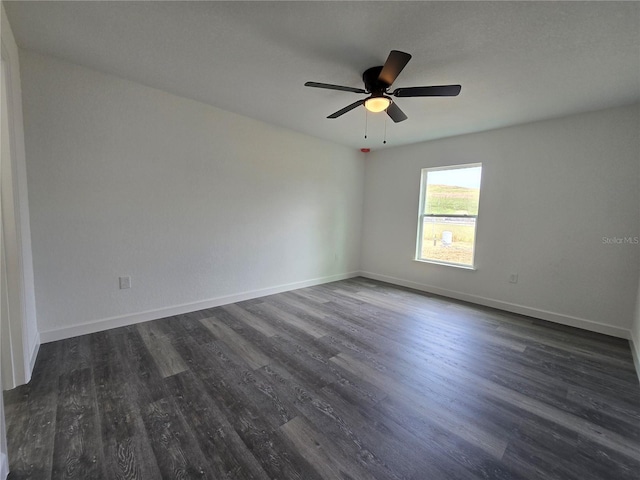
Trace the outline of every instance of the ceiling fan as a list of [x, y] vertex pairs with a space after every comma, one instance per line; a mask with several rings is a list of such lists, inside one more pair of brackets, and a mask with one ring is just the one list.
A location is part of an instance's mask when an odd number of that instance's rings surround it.
[[389, 96], [402, 97], [457, 96], [461, 90], [461, 85], [424, 86], [418, 87], [398, 88], [389, 93], [389, 89], [411, 58], [410, 54], [396, 50], [392, 50], [383, 66], [372, 67], [366, 70], [363, 74], [364, 89], [316, 82], [306, 82], [304, 86], [364, 94], [370, 94], [368, 98], [357, 101], [331, 114], [326, 118], [335, 119], [361, 105], [371, 112], [380, 112], [385, 111], [393, 121], [397, 123], [407, 119], [406, 115]]

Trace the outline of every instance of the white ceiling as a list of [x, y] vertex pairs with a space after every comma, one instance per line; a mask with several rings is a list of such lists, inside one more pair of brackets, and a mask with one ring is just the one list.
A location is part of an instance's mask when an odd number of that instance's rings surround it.
[[82, 1], [60, 2], [4, 2], [18, 46], [73, 62], [270, 123], [354, 147], [381, 148], [386, 114], [368, 114], [369, 139], [364, 140], [365, 112], [363, 106], [331, 121], [325, 116], [363, 97], [357, 94], [304, 87], [305, 80], [361, 87], [361, 72], [372, 66], [381, 65], [392, 48], [412, 53], [413, 57], [393, 87], [447, 84], [462, 84], [462, 94], [452, 98], [399, 98], [397, 102], [410, 119], [398, 124], [386, 122], [388, 147], [566, 115], [640, 101], [640, 2], [307, 2], [185, 2], [104, 2]]

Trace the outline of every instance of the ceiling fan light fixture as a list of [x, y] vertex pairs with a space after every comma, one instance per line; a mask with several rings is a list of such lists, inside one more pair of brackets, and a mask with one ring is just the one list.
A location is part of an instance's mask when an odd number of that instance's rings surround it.
[[371, 97], [366, 100], [364, 104], [366, 109], [373, 113], [381, 112], [387, 109], [391, 103], [391, 98], [384, 96], [378, 96], [376, 97]]
[[388, 116], [396, 123], [407, 120], [407, 116], [393, 100], [388, 95], [395, 97], [450, 97], [457, 96], [461, 90], [461, 85], [445, 85], [399, 88], [389, 92], [389, 89], [411, 58], [411, 54], [392, 49], [384, 65], [371, 67], [364, 71], [362, 77], [365, 89], [317, 82], [306, 82], [305, 86], [325, 89], [342, 91], [360, 94], [370, 94], [368, 98], [358, 100], [326, 117], [330, 119], [335, 119], [363, 105], [367, 111], [377, 113], [385, 111]]

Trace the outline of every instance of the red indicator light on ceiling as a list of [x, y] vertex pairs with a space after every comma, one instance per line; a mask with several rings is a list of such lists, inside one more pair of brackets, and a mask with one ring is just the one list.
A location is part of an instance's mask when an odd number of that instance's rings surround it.
[[364, 153], [368, 153], [370, 152], [370, 148], [361, 148], [360, 151]]

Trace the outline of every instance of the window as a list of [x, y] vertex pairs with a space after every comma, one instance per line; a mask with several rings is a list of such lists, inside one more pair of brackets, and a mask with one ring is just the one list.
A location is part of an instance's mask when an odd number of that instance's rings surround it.
[[475, 240], [480, 191], [482, 165], [479, 163], [463, 165], [422, 169], [416, 260], [470, 268], [474, 267]]

